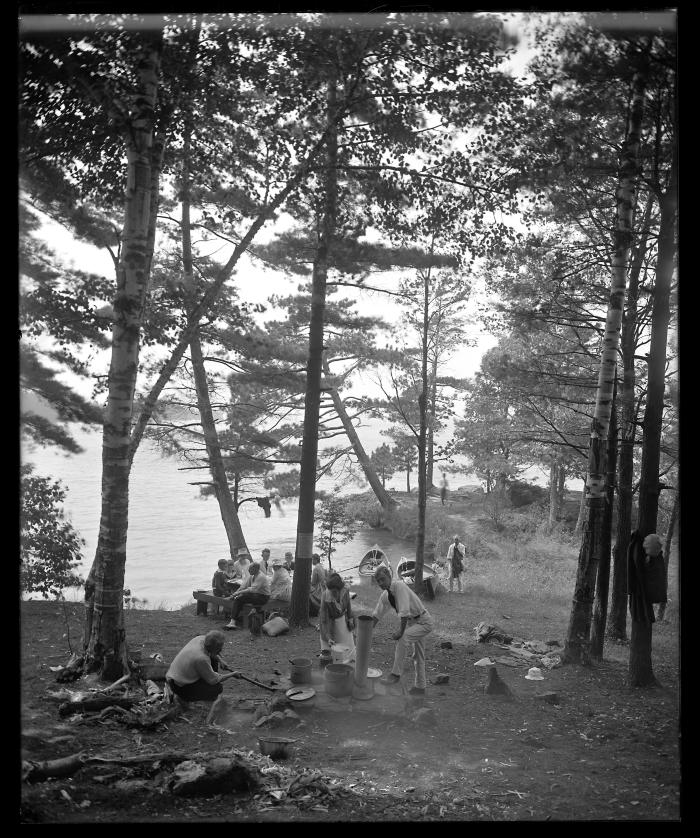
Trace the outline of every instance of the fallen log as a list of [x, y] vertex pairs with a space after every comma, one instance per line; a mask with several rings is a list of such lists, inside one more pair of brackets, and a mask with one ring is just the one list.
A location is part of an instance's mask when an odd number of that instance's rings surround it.
[[39, 782], [46, 779], [71, 776], [76, 773], [85, 765], [86, 759], [82, 753], [71, 756], [38, 762], [24, 761], [22, 765], [22, 779], [26, 782]]
[[86, 756], [81, 752], [75, 755], [44, 761], [22, 761], [22, 779], [26, 782], [38, 782], [48, 779], [72, 776], [85, 766], [92, 765], [132, 766], [144, 763], [180, 762], [197, 758], [204, 759], [211, 759], [211, 754], [198, 753], [194, 754], [183, 752], [163, 752], [132, 756], [103, 757], [98, 755], [92, 756]]
[[135, 699], [113, 696], [101, 696], [82, 700], [65, 702], [59, 705], [58, 711], [60, 716], [67, 716], [79, 713], [94, 712], [98, 712], [109, 706], [114, 706], [129, 710], [138, 701]]

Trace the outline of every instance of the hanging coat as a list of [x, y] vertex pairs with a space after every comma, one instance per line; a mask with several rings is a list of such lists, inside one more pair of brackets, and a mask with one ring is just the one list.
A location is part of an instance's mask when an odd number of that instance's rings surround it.
[[630, 541], [627, 553], [627, 583], [629, 599], [629, 608], [632, 619], [637, 622], [648, 623], [655, 622], [654, 610], [647, 591], [646, 578], [645, 552], [643, 546], [643, 538], [638, 530], [634, 530], [631, 535]]

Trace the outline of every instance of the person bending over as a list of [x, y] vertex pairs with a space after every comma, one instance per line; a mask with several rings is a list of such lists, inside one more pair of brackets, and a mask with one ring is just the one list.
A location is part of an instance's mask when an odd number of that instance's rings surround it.
[[322, 651], [329, 651], [334, 644], [347, 646], [350, 650], [348, 657], [348, 662], [353, 662], [355, 658], [355, 644], [352, 632], [355, 626], [355, 621], [352, 611], [350, 593], [339, 574], [333, 573], [328, 577], [326, 588], [321, 597], [320, 612], [320, 642]]
[[413, 656], [415, 676], [414, 686], [408, 690], [410, 695], [424, 696], [426, 685], [425, 654], [424, 639], [433, 629], [434, 625], [432, 617], [415, 592], [411, 590], [403, 580], [399, 579], [392, 581], [392, 577], [388, 569], [380, 566], [374, 573], [374, 577], [382, 591], [372, 616], [374, 625], [388, 612], [393, 609], [400, 619], [400, 627], [391, 637], [396, 641], [394, 662], [390, 674], [381, 680], [386, 684], [396, 684], [402, 675], [407, 643], [413, 643]]
[[270, 578], [261, 570], [261, 566], [257, 563], [252, 563], [249, 567], [249, 574], [240, 587], [230, 598], [232, 602], [231, 621], [223, 628], [227, 630], [234, 630], [240, 627], [236, 623], [239, 613], [245, 604], [262, 605], [270, 599]]
[[[231, 669], [221, 656], [226, 636], [220, 630], [213, 630], [204, 635], [195, 636], [175, 656], [166, 673], [166, 681], [174, 694], [184, 701], [214, 701], [222, 693], [224, 680], [240, 677], [240, 673]], [[219, 667], [228, 670], [227, 674], [218, 674]]]

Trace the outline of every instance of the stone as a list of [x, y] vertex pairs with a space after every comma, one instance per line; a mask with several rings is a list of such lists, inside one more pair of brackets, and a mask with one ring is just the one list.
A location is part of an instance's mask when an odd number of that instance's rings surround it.
[[451, 641], [444, 641], [440, 643], [440, 648], [443, 649], [452, 649], [453, 645]]
[[449, 681], [449, 675], [443, 674], [441, 674], [436, 676], [433, 683], [437, 685], [442, 684], [447, 684]]

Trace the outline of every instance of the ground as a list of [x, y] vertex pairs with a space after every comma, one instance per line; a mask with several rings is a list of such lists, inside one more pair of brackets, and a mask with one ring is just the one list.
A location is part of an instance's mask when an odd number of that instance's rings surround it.
[[[313, 770], [346, 793], [276, 801], [266, 794], [231, 793], [179, 798], [164, 787], [161, 773], [135, 768], [104, 770], [85, 768], [69, 777], [22, 785], [21, 822], [292, 821], [652, 820], [671, 821], [680, 819], [678, 628], [673, 620], [654, 624], [653, 662], [659, 687], [629, 690], [626, 682], [629, 648], [624, 644], [606, 644], [603, 662], [591, 666], [563, 665], [544, 671], [544, 682], [524, 679], [530, 663], [496, 666], [512, 693], [511, 697], [484, 694], [488, 670], [473, 665], [480, 659], [503, 657], [506, 651], [496, 642], [477, 642], [474, 626], [483, 621], [525, 640], [564, 643], [570, 602], [550, 595], [536, 602], [530, 597], [489, 589], [473, 562], [468, 564], [465, 594], [444, 592], [427, 604], [437, 624], [426, 642], [429, 687], [422, 706], [431, 711], [422, 722], [411, 720], [421, 705], [403, 695], [413, 682], [410, 658], [400, 688], [391, 688], [395, 701], [340, 702], [331, 709], [317, 705], [303, 710], [276, 733], [295, 739], [289, 759], [280, 764], [287, 778]], [[230, 712], [216, 724], [206, 724], [207, 705], [195, 704], [182, 715], [151, 731], [132, 729], [113, 718], [61, 717], [49, 693], [76, 684], [58, 684], [50, 667], [65, 663], [80, 637], [82, 605], [66, 604], [70, 637], [61, 604], [34, 601], [21, 603], [23, 760], [35, 761], [71, 755], [134, 756], [171, 752], [220, 754], [232, 749], [254, 754], [259, 765], [275, 765], [259, 755], [252, 710], [268, 697], [267, 691], [241, 680], [229, 680], [224, 688]], [[318, 666], [319, 635], [313, 624], [274, 638], [252, 636], [247, 630], [228, 634], [224, 653], [230, 663], [250, 677], [284, 686], [291, 657], [311, 657], [317, 684], [323, 679]], [[130, 649], [141, 650], [144, 661], [157, 652], [168, 662], [188, 638], [224, 624], [221, 616], [195, 616], [195, 604], [180, 611], [127, 610], [125, 617]], [[369, 665], [388, 672], [393, 657], [392, 620], [378, 624], [374, 632]], [[379, 591], [366, 580], [357, 586], [357, 609], [372, 608]], [[556, 693], [558, 704], [537, 697], [545, 693]], [[438, 675], [448, 675], [447, 683], [435, 684]]]

